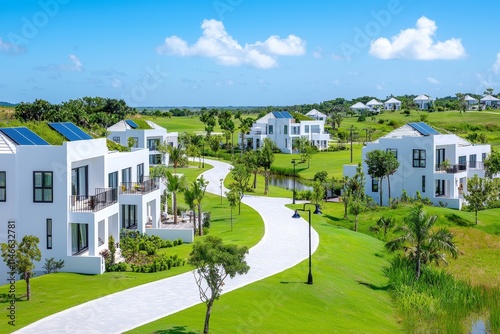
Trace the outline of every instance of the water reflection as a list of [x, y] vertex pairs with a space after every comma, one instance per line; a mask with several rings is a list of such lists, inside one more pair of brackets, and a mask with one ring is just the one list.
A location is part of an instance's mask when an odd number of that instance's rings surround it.
[[[271, 175], [269, 181], [270, 185], [276, 186], [282, 188], [289, 190], [293, 190], [293, 177], [284, 176], [276, 175]], [[314, 187], [301, 183], [299, 178], [296, 179], [295, 187], [296, 191], [311, 190], [312, 192], [313, 188]]]

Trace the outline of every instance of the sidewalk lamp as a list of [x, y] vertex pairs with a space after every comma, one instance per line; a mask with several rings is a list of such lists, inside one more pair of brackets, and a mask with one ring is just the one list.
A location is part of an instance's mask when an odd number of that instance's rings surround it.
[[220, 179], [220, 203], [222, 206], [222, 199], [223, 195], [222, 190], [223, 192], [223, 179]]
[[315, 209], [313, 213], [316, 214], [322, 214], [319, 204], [308, 203], [304, 203], [303, 208], [301, 209], [296, 209], [292, 217], [296, 219], [301, 217], [298, 211], [307, 211], [308, 213], [309, 230], [308, 228], [309, 236], [309, 271], [307, 280], [307, 284], [313, 284], [312, 267], [311, 260], [312, 256], [311, 247], [311, 209], [306, 209], [306, 205], [315, 205]]

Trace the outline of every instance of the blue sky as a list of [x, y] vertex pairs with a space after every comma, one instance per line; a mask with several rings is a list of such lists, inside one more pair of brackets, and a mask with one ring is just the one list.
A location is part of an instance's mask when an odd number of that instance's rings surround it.
[[54, 0], [28, 1], [0, 1], [0, 100], [11, 102], [30, 101], [39, 98], [55, 103], [85, 96], [99, 96], [123, 99], [131, 106], [196, 106], [285, 105], [320, 102], [338, 97], [352, 98], [369, 94], [383, 99], [392, 94], [426, 94], [436, 98], [459, 92], [482, 93], [487, 86], [500, 90], [500, 45], [496, 40], [498, 29], [496, 19], [500, 4], [496, 1], [439, 1], [425, 0], [347, 1], [315, 0], [305, 1], [218, 0], [138, 1]]

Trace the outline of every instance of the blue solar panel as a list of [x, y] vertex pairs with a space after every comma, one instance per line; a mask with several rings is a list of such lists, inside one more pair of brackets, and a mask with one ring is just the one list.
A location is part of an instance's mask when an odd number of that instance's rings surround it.
[[0, 129], [0, 130], [18, 145], [49, 145], [48, 143], [26, 127], [20, 127], [16, 128], [4, 128]]
[[283, 117], [279, 111], [274, 111], [272, 112], [275, 117], [278, 118], [283, 118]]
[[125, 121], [130, 127], [134, 129], [138, 128], [138, 126], [134, 121], [130, 120], [125, 120]]
[[90, 135], [86, 133], [81, 129], [72, 123], [70, 122], [65, 122], [61, 124], [63, 124], [71, 131], [77, 135], [78, 136], [83, 140], [88, 139], [93, 139]]
[[440, 134], [440, 133], [425, 123], [423, 122], [419, 122], [417, 123], [408, 123], [411, 127], [420, 133], [425, 136]]
[[67, 140], [72, 141], [83, 140], [87, 139], [91, 139], [93, 138], [84, 132], [79, 128], [72, 123], [70, 122], [61, 122], [59, 123], [49, 123], [50, 126], [55, 130], [65, 137]]
[[287, 118], [290, 119], [294, 117], [288, 112], [285, 111], [281, 112], [281, 113], [283, 117], [283, 118]]

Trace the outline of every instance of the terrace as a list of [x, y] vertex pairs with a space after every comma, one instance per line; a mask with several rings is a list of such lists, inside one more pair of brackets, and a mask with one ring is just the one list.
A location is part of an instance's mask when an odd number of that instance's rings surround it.
[[89, 195], [73, 195], [69, 196], [70, 202], [71, 203], [70, 208], [70, 212], [96, 212], [117, 203], [117, 188], [95, 188], [95, 195], [87, 196]]
[[147, 179], [142, 182], [122, 182], [120, 185], [120, 194], [147, 194], [160, 188], [160, 182], [158, 178], [153, 179]]

